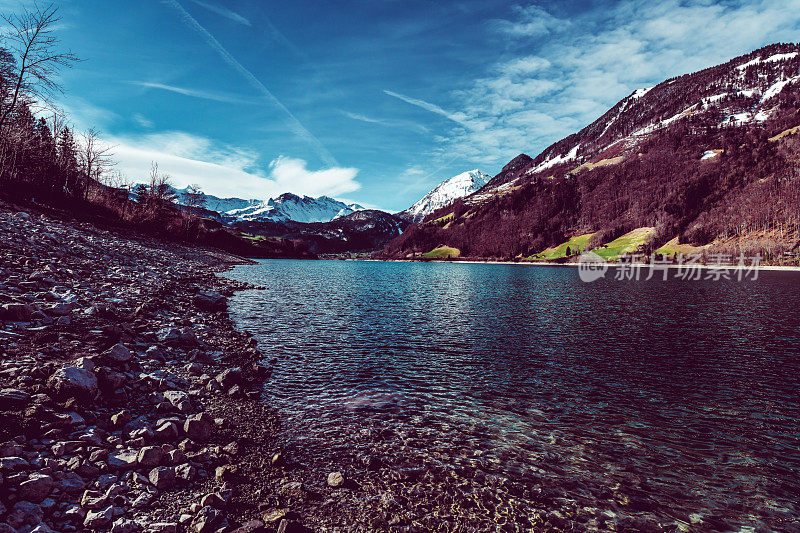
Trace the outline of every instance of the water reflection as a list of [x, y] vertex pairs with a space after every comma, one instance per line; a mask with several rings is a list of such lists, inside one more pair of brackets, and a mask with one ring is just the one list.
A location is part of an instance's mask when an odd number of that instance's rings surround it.
[[423, 461], [453, 472], [452, 479], [439, 485], [481, 490], [487, 483], [481, 475], [498, 475], [521, 484], [525, 500], [542, 497], [532, 486], [557, 488], [563, 497], [581, 506], [611, 510], [614, 517], [644, 517], [659, 525], [719, 529], [758, 525], [781, 529], [796, 521], [800, 468], [799, 398], [800, 274], [767, 272], [757, 282], [602, 281], [582, 284], [573, 269], [494, 265], [340, 262], [266, 261], [259, 265], [239, 267], [230, 275], [266, 288], [237, 294], [230, 305], [238, 322], [255, 334], [265, 355], [281, 357], [265, 395], [291, 418], [291, 440], [308, 461], [329, 464], [372, 454]]

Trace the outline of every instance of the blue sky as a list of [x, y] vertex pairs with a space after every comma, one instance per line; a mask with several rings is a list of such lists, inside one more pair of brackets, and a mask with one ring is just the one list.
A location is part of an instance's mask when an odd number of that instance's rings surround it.
[[[656, 1], [515, 3], [491, 0], [443, 2], [404, 0], [340, 1], [186, 0], [62, 0], [60, 38], [84, 61], [62, 75], [66, 93], [59, 99], [77, 128], [96, 127], [115, 148], [120, 169], [132, 180], [142, 179], [153, 160], [181, 186], [195, 182], [214, 195], [266, 198], [285, 192], [332, 196], [390, 210], [405, 208], [445, 178], [475, 167], [494, 175], [510, 159], [521, 152], [534, 156], [551, 143], [583, 127], [636, 88], [654, 85], [665, 78], [709, 66], [775, 41], [800, 41], [800, 0], [710, 1]], [[2, 9], [14, 9], [20, 2], [0, 0]]]

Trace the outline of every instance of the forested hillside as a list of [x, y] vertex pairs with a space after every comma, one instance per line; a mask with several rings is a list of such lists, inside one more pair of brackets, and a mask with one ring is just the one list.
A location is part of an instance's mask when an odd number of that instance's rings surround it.
[[512, 161], [480, 191], [428, 216], [422, 224], [413, 226], [389, 245], [383, 254], [394, 257], [408, 257], [444, 246], [457, 249], [461, 256], [496, 258], [532, 258], [576, 236], [588, 236], [586, 249], [597, 248], [637, 229], [647, 237], [637, 251], [646, 252], [690, 245], [705, 252], [761, 253], [773, 259], [793, 256], [797, 247], [800, 206], [800, 134], [800, 47], [795, 44], [776, 44], [700, 72], [665, 81], [654, 88], [638, 90], [581, 131], [550, 146], [534, 159], [522, 154]]

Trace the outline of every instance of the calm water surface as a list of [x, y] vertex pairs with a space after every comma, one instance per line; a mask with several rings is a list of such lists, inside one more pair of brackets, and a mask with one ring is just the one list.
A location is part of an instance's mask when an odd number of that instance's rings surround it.
[[[800, 507], [800, 273], [762, 272], [758, 281], [736, 282], [688, 281], [580, 281], [574, 269], [510, 265], [269, 260], [235, 269], [229, 276], [265, 287], [236, 294], [230, 306], [237, 323], [254, 334], [267, 359], [279, 358], [265, 397], [286, 415], [289, 446], [309, 464], [352, 464], [374, 455], [390, 465], [429, 468], [439, 477], [431, 483], [462, 507], [440, 520], [464, 521], [467, 507], [490, 522], [505, 517], [507, 525], [535, 525], [526, 501], [562, 510], [549, 517], [558, 520], [576, 508], [585, 529], [661, 527], [668, 530], [796, 530]], [[502, 487], [502, 495], [485, 495], [492, 487]]]

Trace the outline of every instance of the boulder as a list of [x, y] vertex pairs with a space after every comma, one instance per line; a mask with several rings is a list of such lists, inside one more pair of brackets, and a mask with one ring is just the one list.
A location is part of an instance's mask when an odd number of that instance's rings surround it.
[[168, 467], [158, 467], [151, 470], [148, 477], [151, 483], [159, 490], [165, 490], [171, 488], [175, 485], [176, 479], [175, 469]]
[[163, 393], [165, 399], [180, 412], [187, 413], [192, 411], [192, 405], [190, 397], [186, 392], [171, 390]]
[[117, 344], [111, 348], [103, 354], [108, 360], [114, 363], [119, 364], [123, 364], [129, 362], [133, 357], [132, 352], [126, 347], [122, 344]]
[[20, 499], [35, 503], [39, 503], [47, 497], [52, 490], [54, 482], [52, 476], [35, 473], [30, 475], [28, 479], [20, 484], [18, 492]]
[[0, 391], [0, 405], [3, 408], [9, 408], [14, 409], [27, 406], [31, 399], [31, 395], [19, 389], [11, 388], [6, 388], [1, 390]]
[[225, 296], [215, 292], [201, 291], [196, 294], [193, 299], [195, 305], [198, 309], [211, 312], [218, 311], [224, 311], [228, 305]]
[[160, 465], [164, 457], [164, 453], [161, 447], [151, 446], [145, 446], [139, 450], [137, 461], [141, 466], [148, 467], [155, 467]]
[[115, 510], [113, 505], [110, 505], [100, 510], [94, 511], [94, 510], [87, 512], [86, 516], [84, 520], [84, 524], [87, 528], [100, 530], [110, 525], [114, 517]]
[[192, 521], [189, 530], [198, 533], [204, 533], [216, 531], [223, 525], [224, 517], [220, 511], [209, 506], [207, 506], [200, 509]]
[[29, 305], [25, 304], [12, 302], [12, 303], [3, 304], [0, 308], [0, 320], [17, 321], [28, 321], [32, 318], [33, 310]]
[[345, 480], [343, 473], [339, 472], [340, 471], [336, 471], [328, 474], [327, 481], [327, 485], [331, 487], [336, 488], [340, 487], [344, 484]]
[[205, 412], [188, 417], [184, 424], [184, 430], [187, 436], [192, 440], [198, 442], [206, 442], [210, 437], [213, 430], [213, 419], [206, 413]]
[[66, 366], [56, 371], [49, 379], [47, 383], [48, 387], [52, 390], [55, 396], [62, 398], [73, 397], [83, 399], [90, 399], [94, 398], [98, 391], [98, 382], [95, 374], [85, 369], [73, 366]]
[[217, 382], [221, 384], [224, 389], [227, 390], [236, 385], [240, 385], [243, 381], [243, 377], [242, 368], [237, 367], [227, 369], [215, 377]]

